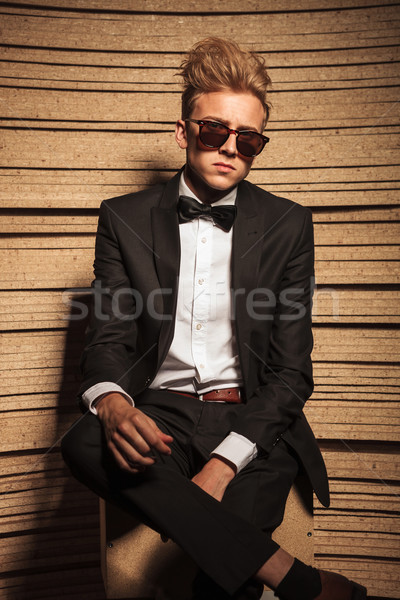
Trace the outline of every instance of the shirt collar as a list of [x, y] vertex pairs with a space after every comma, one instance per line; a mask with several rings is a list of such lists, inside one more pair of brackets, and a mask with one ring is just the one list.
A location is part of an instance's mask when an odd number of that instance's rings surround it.
[[[224, 197], [217, 201], [211, 204], [213, 206], [229, 205], [233, 205], [236, 203], [237, 191], [237, 186], [236, 186], [227, 193]], [[188, 196], [193, 198], [199, 202], [202, 203], [199, 199], [190, 189], [186, 183], [184, 176], [184, 172], [182, 172], [180, 177], [179, 186], [179, 195], [183, 195]]]

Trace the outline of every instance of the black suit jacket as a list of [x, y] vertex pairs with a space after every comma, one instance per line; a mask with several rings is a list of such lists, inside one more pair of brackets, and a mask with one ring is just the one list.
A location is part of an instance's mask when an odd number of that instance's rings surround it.
[[[239, 183], [237, 199], [237, 216], [233, 230], [232, 269], [232, 290], [233, 316], [246, 399], [240, 418], [233, 429], [251, 440], [268, 453], [281, 437], [296, 451], [321, 502], [329, 506], [329, 494], [325, 466], [313, 434], [303, 413], [303, 407], [313, 389], [310, 353], [312, 349], [311, 316], [314, 253], [311, 214], [309, 210], [288, 200], [273, 195], [246, 181]], [[180, 172], [165, 185], [159, 185], [144, 191], [104, 201], [101, 205], [96, 243], [93, 315], [82, 360], [84, 377], [80, 394], [99, 381], [115, 381], [134, 397], [151, 383], [167, 353], [173, 338], [179, 272], [180, 250], [179, 226], [176, 209]]]

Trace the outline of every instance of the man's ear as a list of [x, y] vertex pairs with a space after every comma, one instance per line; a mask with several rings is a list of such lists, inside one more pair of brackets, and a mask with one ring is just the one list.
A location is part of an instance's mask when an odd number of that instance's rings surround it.
[[184, 120], [179, 120], [176, 122], [175, 129], [175, 139], [178, 145], [181, 149], [186, 149], [188, 145], [187, 139], [187, 135], [186, 124]]

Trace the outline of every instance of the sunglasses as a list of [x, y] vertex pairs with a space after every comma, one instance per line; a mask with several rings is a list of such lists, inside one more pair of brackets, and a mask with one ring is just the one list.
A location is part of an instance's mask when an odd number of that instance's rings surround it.
[[261, 153], [266, 143], [269, 143], [269, 138], [261, 134], [251, 130], [236, 130], [228, 128], [226, 125], [213, 121], [190, 119], [185, 119], [185, 121], [195, 123], [199, 125], [199, 137], [201, 142], [206, 146], [210, 148], [220, 148], [228, 139], [233, 132], [236, 136], [236, 145], [239, 153], [246, 157], [254, 157]]

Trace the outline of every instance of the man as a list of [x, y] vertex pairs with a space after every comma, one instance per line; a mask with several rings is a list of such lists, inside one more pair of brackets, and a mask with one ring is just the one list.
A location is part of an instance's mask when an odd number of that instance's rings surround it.
[[271, 533], [282, 520], [286, 498], [301, 463], [321, 501], [328, 506], [329, 496], [324, 462], [301, 409], [312, 391], [311, 349], [311, 304], [313, 273], [313, 245], [311, 213], [305, 208], [268, 193], [245, 181], [255, 158], [269, 141], [263, 134], [269, 112], [265, 93], [270, 82], [262, 57], [243, 51], [233, 43], [212, 37], [196, 45], [181, 66], [185, 87], [182, 99], [182, 118], [176, 123], [176, 142], [186, 153], [186, 165], [167, 185], [102, 202], [96, 244], [94, 313], [83, 358], [84, 381], [81, 390], [83, 404], [91, 410], [64, 437], [63, 454], [74, 475], [97, 493], [142, 517], [164, 535], [169, 536], [194, 558], [200, 569], [193, 587], [193, 599], [260, 599], [264, 582], [283, 600], [354, 600], [366, 598], [365, 589], [341, 576], [318, 571], [294, 559], [271, 539]]

